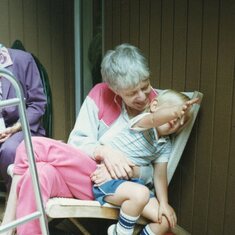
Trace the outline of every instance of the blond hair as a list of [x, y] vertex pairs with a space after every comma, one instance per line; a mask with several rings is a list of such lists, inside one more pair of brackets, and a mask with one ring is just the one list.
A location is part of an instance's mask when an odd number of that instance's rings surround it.
[[148, 62], [138, 47], [125, 43], [118, 46], [113, 50], [109, 50], [105, 55], [102, 61], [101, 66], [101, 72], [103, 81], [108, 83], [111, 88], [116, 91], [120, 90], [133, 88], [140, 84], [140, 82], [149, 79], [150, 73]]
[[[168, 89], [163, 91], [158, 95], [157, 99], [158, 101], [158, 105], [160, 105], [164, 103], [168, 103], [176, 105], [182, 105], [186, 102], [190, 100], [190, 98], [185, 94], [181, 92], [175, 91], [177, 90]], [[181, 132], [182, 130], [192, 117], [192, 109], [190, 109], [185, 115], [185, 119], [184, 124], [173, 134], [177, 134]]]

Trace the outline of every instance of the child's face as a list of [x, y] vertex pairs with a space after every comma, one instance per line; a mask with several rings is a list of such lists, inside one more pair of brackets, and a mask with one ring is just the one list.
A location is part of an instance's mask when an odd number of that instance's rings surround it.
[[177, 119], [171, 120], [171, 121], [162, 125], [158, 127], [157, 128], [158, 134], [161, 136], [166, 136], [174, 133], [177, 132], [178, 129], [182, 126], [181, 121], [179, 118]]
[[[182, 120], [178, 118], [173, 120], [172, 120], [158, 127], [157, 128], [158, 134], [161, 136], [166, 136], [174, 133], [178, 131], [180, 127], [184, 124], [184, 120], [182, 118]], [[150, 107], [150, 111], [152, 112], [156, 112], [159, 106], [158, 101], [159, 100], [155, 99], [151, 102]], [[161, 104], [161, 107], [169, 107], [169, 105], [173, 105], [171, 104], [175, 102], [170, 101], [169, 102], [165, 102]], [[184, 116], [183, 118], [185, 118]]]

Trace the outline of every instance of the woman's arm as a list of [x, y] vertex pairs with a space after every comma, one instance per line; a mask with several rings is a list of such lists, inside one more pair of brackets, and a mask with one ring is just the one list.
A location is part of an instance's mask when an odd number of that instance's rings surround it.
[[96, 147], [100, 145], [98, 140], [99, 132], [98, 134], [99, 125], [98, 112], [97, 108], [92, 100], [88, 97], [86, 97], [86, 98], [82, 105], [76, 120], [76, 122], [72, 131], [69, 136], [68, 143], [69, 144], [82, 150], [86, 153], [91, 157], [93, 157], [94, 151]]
[[33, 57], [30, 53], [16, 52], [20, 53], [17, 57], [16, 55], [13, 65], [16, 75], [20, 82], [22, 86], [25, 99], [26, 110], [26, 114], [29, 124], [31, 131], [35, 132], [37, 133], [39, 128], [41, 124], [41, 119], [44, 114], [47, 101], [44, 93], [43, 86], [40, 75], [39, 71]]
[[[138, 166], [136, 165], [132, 167], [129, 166], [130, 169], [127, 168], [127, 164], [126, 166], [127, 176], [122, 176], [122, 174], [119, 178], [116, 173], [111, 175], [110, 171], [111, 170], [107, 168], [106, 163], [105, 165], [103, 161], [102, 162], [99, 166], [98, 164], [96, 171], [91, 174], [91, 178], [94, 183], [98, 185], [100, 185], [113, 178], [114, 179], [118, 179], [116, 178], [123, 179], [137, 178], [141, 179], [144, 183], [146, 185], [152, 186], [153, 184], [153, 168], [152, 164], [143, 166]], [[115, 156], [115, 152], [113, 150], [112, 152], [112, 156]], [[122, 156], [126, 158], [124, 159], [127, 159], [125, 155]], [[118, 168], [118, 166], [115, 167]], [[117, 171], [120, 172], [120, 170]]]
[[100, 144], [99, 140], [101, 133], [100, 129], [102, 129], [98, 115], [99, 110], [94, 101], [88, 96], [85, 100], [81, 108], [74, 127], [69, 137], [68, 143], [71, 145], [80, 149], [87, 153], [88, 155], [96, 160], [104, 163], [108, 169], [113, 178], [122, 178], [127, 179], [133, 176], [132, 169], [131, 167], [135, 165], [129, 161], [124, 154], [119, 151], [115, 150], [111, 148]]
[[104, 163], [110, 174], [113, 179], [128, 179], [133, 177], [133, 167], [136, 165], [130, 161], [124, 153], [118, 150], [113, 148], [106, 145], [100, 145], [95, 149], [94, 154], [95, 159], [99, 161]]

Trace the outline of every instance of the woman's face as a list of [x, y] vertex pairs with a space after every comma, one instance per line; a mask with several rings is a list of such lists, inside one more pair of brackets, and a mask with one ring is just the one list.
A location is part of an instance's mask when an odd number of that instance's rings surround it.
[[147, 80], [142, 81], [139, 85], [134, 88], [130, 89], [126, 89], [122, 90], [116, 92], [123, 100], [126, 105], [130, 108], [135, 110], [142, 111], [149, 105], [149, 95], [151, 91], [151, 87], [149, 79], [145, 79]]

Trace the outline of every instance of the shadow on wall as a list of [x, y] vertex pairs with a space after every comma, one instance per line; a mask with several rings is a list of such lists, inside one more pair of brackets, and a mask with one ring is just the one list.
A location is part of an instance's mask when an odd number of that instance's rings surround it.
[[97, 84], [98, 83], [102, 82], [102, 78], [100, 68], [101, 70], [102, 52], [102, 38], [101, 27], [99, 27], [96, 34], [93, 38], [90, 44], [88, 52], [88, 58], [90, 63], [90, 67], [92, 76], [92, 82], [93, 86]]

